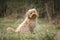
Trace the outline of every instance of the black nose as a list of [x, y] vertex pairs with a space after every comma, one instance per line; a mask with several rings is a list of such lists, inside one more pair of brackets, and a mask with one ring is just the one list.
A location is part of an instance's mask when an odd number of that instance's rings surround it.
[[36, 14], [33, 14], [33, 16], [36, 16]]
[[36, 14], [33, 14], [32, 17], [36, 17]]

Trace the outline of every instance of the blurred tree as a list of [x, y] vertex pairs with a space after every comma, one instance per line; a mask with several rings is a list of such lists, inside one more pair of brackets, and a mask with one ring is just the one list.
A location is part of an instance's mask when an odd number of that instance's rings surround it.
[[52, 18], [52, 14], [55, 14], [53, 13], [54, 11], [54, 0], [45, 0], [45, 2], [44, 2], [47, 15], [49, 23], [51, 23]]
[[6, 11], [7, 5], [6, 4], [6, 0], [0, 0], [0, 17], [2, 17], [6, 15]]
[[[58, 1], [56, 0], [0, 0], [0, 17], [2, 17], [6, 15], [6, 16], [13, 15], [10, 17], [15, 17], [13, 16], [17, 17], [21, 17], [25, 14], [28, 9], [32, 8], [36, 8], [38, 10], [39, 14], [39, 19], [40, 17], [43, 18], [47, 18], [48, 22], [52, 22], [51, 21], [56, 19], [56, 18], [60, 19], [57, 17], [60, 17], [59, 14], [60, 16], [60, 7], [59, 9], [60, 5], [59, 6], [60, 2], [59, 0]], [[16, 15], [15, 16], [15, 14], [16, 14]]]

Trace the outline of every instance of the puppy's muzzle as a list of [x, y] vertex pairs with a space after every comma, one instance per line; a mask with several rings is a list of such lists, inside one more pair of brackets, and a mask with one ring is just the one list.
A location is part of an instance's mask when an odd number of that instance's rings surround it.
[[35, 19], [37, 15], [36, 14], [32, 14], [31, 16], [30, 14], [30, 19]]
[[35, 17], [38, 15], [34, 14], [32, 16], [33, 18], [37, 18]]

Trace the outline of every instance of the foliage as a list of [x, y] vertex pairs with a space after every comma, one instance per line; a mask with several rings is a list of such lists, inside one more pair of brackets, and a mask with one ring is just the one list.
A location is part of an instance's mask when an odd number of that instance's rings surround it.
[[29, 34], [31, 33], [26, 34], [20, 33], [9, 32], [11, 33], [7, 32], [6, 33], [6, 28], [9, 27], [17, 28], [16, 27], [23, 21], [20, 19], [14, 19], [10, 18], [12, 19], [5, 17], [7, 18], [0, 18], [0, 40], [56, 40], [54, 39], [56, 32], [56, 30], [54, 26], [46, 23], [47, 22], [43, 23], [42, 22], [44, 21], [40, 20], [39, 19], [39, 23], [35, 29], [35, 34]]
[[[18, 16], [19, 14], [20, 16], [22, 15], [25, 14], [27, 10], [32, 8], [36, 8], [37, 10], [41, 10], [43, 6], [42, 1], [41, 0], [39, 1], [39, 0], [7, 0], [6, 3], [7, 4], [6, 14], [8, 16], [13, 14], [18, 14], [18, 15], [15, 15]], [[21, 15], [20, 14], [21, 14]]]

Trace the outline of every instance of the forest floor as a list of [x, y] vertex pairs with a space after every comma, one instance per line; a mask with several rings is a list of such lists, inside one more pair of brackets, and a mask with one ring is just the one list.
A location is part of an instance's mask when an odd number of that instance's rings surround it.
[[35, 34], [29, 34], [17, 33], [12, 32], [10, 33], [6, 32], [6, 28], [8, 27], [17, 28], [17, 26], [24, 20], [22, 19], [16, 19], [5, 17], [7, 18], [3, 17], [5, 18], [0, 18], [0, 40], [60, 40], [59, 36], [60, 38], [60, 30], [56, 29], [55, 26], [56, 25], [50, 24], [45, 20], [43, 19], [42, 18], [38, 20], [38, 24], [36, 28], [35, 29]]

